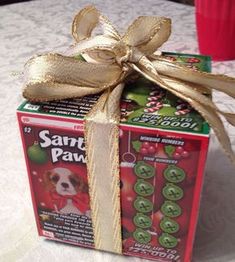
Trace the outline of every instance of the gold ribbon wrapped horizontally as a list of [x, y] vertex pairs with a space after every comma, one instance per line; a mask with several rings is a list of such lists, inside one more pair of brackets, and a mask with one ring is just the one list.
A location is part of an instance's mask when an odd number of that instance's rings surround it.
[[[205, 118], [213, 129], [226, 154], [235, 164], [235, 158], [230, 141], [220, 117], [223, 116], [231, 125], [235, 126], [235, 118], [234, 114], [222, 111], [203, 93], [218, 90], [235, 99], [235, 78], [196, 71], [170, 61], [155, 52], [169, 38], [171, 31], [171, 20], [164, 17], [155, 17], [141, 16], [134, 21], [122, 37], [108, 19], [99, 13], [95, 7], [89, 6], [80, 11], [75, 17], [73, 22], [72, 33], [76, 43], [70, 49], [67, 56], [51, 53], [34, 57], [28, 61], [25, 67], [25, 76], [26, 82], [23, 94], [25, 98], [34, 101], [46, 101], [80, 97], [93, 94], [102, 93], [97, 103], [88, 114], [85, 119], [85, 134], [88, 176], [92, 220], [94, 232], [95, 248], [118, 253], [122, 252], [120, 213], [119, 161], [118, 142], [118, 127], [120, 115], [119, 103], [124, 83], [132, 73], [136, 72], [182, 99], [186, 101]], [[100, 24], [103, 28], [103, 34], [92, 36], [92, 32]], [[73, 57], [78, 54], [85, 56], [86, 62], [80, 61]]]

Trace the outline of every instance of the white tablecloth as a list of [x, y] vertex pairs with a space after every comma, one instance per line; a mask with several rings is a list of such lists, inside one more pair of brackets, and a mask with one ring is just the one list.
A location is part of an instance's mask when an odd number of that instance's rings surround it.
[[[88, 4], [86, 0], [41, 0], [0, 7], [0, 108], [1, 116], [0, 141], [0, 261], [6, 262], [17, 261], [51, 261], [89, 262], [128, 261], [142, 261], [137, 258], [129, 258], [48, 241], [37, 237], [30, 196], [22, 148], [15, 115], [16, 106], [22, 101], [21, 90], [22, 82], [16, 77], [12, 76], [13, 71], [20, 72], [27, 59], [34, 54], [54, 50], [62, 50], [72, 42], [70, 31], [72, 18], [79, 9]], [[201, 210], [194, 250], [193, 261], [200, 262], [212, 262], [235, 261], [235, 177], [234, 170], [229, 162], [223, 154], [213, 134], [212, 135], [210, 149], [207, 165], [204, 189], [202, 199]], [[194, 12], [195, 8], [162, 0], [146, 0], [140, 1], [122, 0], [114, 1], [102, 0], [98, 1], [92, 0], [109, 18], [123, 30], [137, 15], [158, 15], [171, 17], [173, 21], [173, 32], [169, 41], [162, 49], [180, 52], [198, 53], [195, 31]], [[214, 63], [213, 71], [235, 76], [235, 61]], [[214, 99], [224, 108], [231, 110], [235, 107], [228, 98], [217, 93]], [[229, 133], [235, 146], [235, 130], [227, 126]]]

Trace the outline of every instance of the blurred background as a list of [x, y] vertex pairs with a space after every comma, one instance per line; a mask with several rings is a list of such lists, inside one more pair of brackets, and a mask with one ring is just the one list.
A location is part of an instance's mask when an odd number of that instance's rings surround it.
[[[31, 0], [0, 0], [0, 5], [4, 5], [9, 4], [22, 2], [29, 1]], [[194, 5], [194, 0], [168, 0], [171, 1], [181, 3], [190, 5]]]
[[171, 1], [185, 4], [194, 5], [194, 0], [169, 0]]
[[0, 5], [4, 5], [16, 3], [29, 1], [31, 0], [0, 0]]

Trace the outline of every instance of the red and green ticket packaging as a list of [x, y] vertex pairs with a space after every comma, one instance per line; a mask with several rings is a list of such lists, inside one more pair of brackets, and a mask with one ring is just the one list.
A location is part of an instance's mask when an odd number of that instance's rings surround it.
[[[199, 209], [200, 197], [203, 181], [203, 175], [208, 146], [210, 128], [205, 121], [190, 105], [145, 79], [141, 78], [127, 84], [124, 90], [120, 106], [121, 116], [119, 141], [120, 153], [120, 175], [123, 254], [164, 262], [177, 261], [190, 262]], [[35, 215], [39, 235], [52, 239], [81, 246], [94, 248], [93, 233], [88, 188], [83, 125], [85, 116], [97, 100], [99, 96], [90, 96], [77, 99], [38, 103], [23, 102], [18, 109], [18, 118], [26, 161]], [[186, 65], [197, 70], [210, 71], [210, 59], [204, 56], [164, 53], [167, 58]]]

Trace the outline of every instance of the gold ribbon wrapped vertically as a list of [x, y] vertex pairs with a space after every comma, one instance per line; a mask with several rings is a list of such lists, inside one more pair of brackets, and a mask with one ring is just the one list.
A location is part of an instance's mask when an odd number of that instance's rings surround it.
[[[131, 25], [123, 36], [120, 35], [107, 18], [101, 15], [95, 7], [89, 6], [80, 11], [74, 19], [72, 32], [76, 43], [70, 50], [68, 56], [61, 55], [52, 53], [35, 57], [28, 61], [25, 67], [25, 74], [26, 82], [23, 96], [32, 101], [44, 101], [80, 97], [92, 94], [102, 93], [97, 103], [85, 118], [85, 135], [89, 186], [95, 243], [96, 248], [118, 253], [122, 252], [120, 213], [120, 204], [118, 144], [119, 102], [125, 81], [133, 72], [137, 72], [187, 102], [205, 118], [214, 130], [225, 152], [234, 164], [235, 156], [228, 136], [219, 115], [226, 118], [231, 125], [235, 126], [235, 118], [234, 114], [222, 111], [207, 97], [203, 95], [204, 91], [218, 90], [225, 93], [235, 99], [235, 79], [230, 77], [200, 72], [184, 67], [166, 59], [154, 52], [170, 37], [171, 27], [171, 20], [163, 17], [139, 17]], [[103, 34], [95, 36], [90, 35], [99, 23], [103, 29]], [[74, 58], [74, 54], [81, 54], [85, 57], [87, 62], [79, 61]]]

